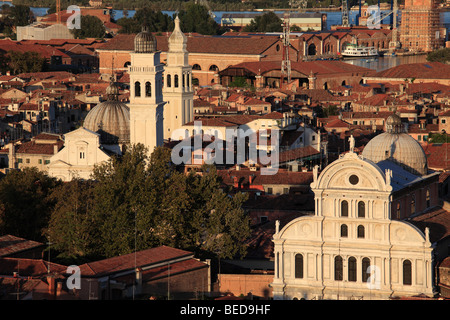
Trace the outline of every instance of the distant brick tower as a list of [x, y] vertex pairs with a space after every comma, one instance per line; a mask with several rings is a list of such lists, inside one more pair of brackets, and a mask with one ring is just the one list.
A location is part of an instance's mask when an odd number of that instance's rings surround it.
[[402, 11], [400, 30], [400, 42], [402, 47], [414, 51], [432, 51], [439, 48], [442, 44], [443, 37], [440, 33], [440, 14], [437, 5], [437, 0], [405, 0], [405, 5]]

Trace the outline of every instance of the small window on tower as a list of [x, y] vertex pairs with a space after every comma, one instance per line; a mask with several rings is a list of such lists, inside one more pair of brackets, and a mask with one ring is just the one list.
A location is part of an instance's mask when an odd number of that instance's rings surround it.
[[175, 75], [174, 78], [174, 87], [177, 88], [178, 88], [179, 84], [179, 79], [178, 75]]
[[150, 82], [146, 82], [145, 87], [145, 93], [146, 97], [151, 97], [151, 84]]
[[171, 76], [169, 73], [167, 76], [167, 87], [171, 87]]
[[140, 82], [136, 81], [138, 82], [135, 82], [135, 97], [140, 97], [141, 95], [141, 91]]

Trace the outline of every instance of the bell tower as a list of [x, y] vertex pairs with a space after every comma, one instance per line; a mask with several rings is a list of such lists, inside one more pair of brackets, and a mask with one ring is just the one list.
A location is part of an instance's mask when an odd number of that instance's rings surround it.
[[145, 27], [141, 32], [137, 34], [134, 40], [134, 52], [131, 53], [131, 65], [129, 66], [130, 84], [130, 144], [143, 143], [148, 149], [149, 154], [153, 153], [154, 148], [163, 144], [164, 126], [163, 114], [164, 104], [162, 92], [163, 65], [160, 61], [160, 51], [157, 51], [157, 46], [156, 39]]
[[163, 91], [165, 100], [167, 104], [164, 111], [164, 139], [170, 139], [177, 140], [182, 137], [172, 136], [172, 133], [186, 123], [193, 121], [193, 97], [192, 74], [192, 67], [188, 64], [187, 38], [180, 29], [180, 21], [177, 15], [174, 21], [175, 25], [174, 29], [169, 39], [169, 48], [167, 54], [167, 63], [164, 74], [164, 87]]

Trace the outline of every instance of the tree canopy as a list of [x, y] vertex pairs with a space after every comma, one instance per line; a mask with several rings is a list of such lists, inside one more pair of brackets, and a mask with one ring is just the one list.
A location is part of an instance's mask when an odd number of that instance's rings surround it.
[[71, 29], [70, 32], [75, 36], [73, 37], [81, 39], [88, 38], [103, 38], [105, 34], [105, 27], [102, 21], [98, 17], [87, 15], [81, 15], [81, 28], [77, 29], [78, 28]]
[[117, 20], [117, 24], [123, 26], [119, 33], [136, 33], [140, 32], [143, 26], [147, 26], [150, 32], [164, 32], [169, 31], [173, 29], [173, 21], [168, 14], [165, 14], [160, 11], [156, 11], [149, 7], [144, 7], [137, 10], [135, 14], [132, 18], [124, 17]]
[[245, 255], [246, 249], [244, 242], [250, 234], [249, 220], [241, 205], [246, 199], [245, 194], [237, 194], [232, 197], [222, 190], [220, 180], [214, 167], [205, 167], [202, 175], [180, 173], [170, 160], [171, 153], [170, 149], [159, 147], [148, 158], [146, 149], [141, 144], [129, 147], [122, 157], [113, 157], [107, 162], [95, 167], [91, 183], [75, 180], [54, 191], [50, 198], [55, 204], [45, 235], [49, 238], [62, 257], [76, 259], [91, 257], [110, 257], [161, 245], [166, 245], [192, 251], [199, 254], [224, 258], [231, 258]]
[[279, 32], [283, 31], [282, 20], [273, 12], [271, 11], [255, 17], [248, 25], [244, 27], [244, 32]]
[[443, 48], [431, 52], [427, 54], [427, 61], [434, 62], [450, 63], [450, 48]]
[[13, 51], [9, 51], [7, 55], [3, 56], [6, 66], [1, 65], [6, 69], [12, 71], [13, 74], [21, 73], [38, 72], [43, 71], [46, 65], [46, 59], [37, 52], [26, 51], [26, 52]]
[[11, 171], [4, 177], [0, 181], [0, 234], [10, 234], [32, 240], [40, 241], [44, 240], [42, 233], [43, 229], [47, 226], [53, 204], [53, 200], [49, 197], [53, 190], [61, 184], [54, 179], [49, 177], [35, 168], [26, 168], [20, 171], [16, 170]]
[[180, 20], [181, 28], [184, 32], [194, 32], [206, 35], [216, 35], [220, 33], [220, 27], [210, 15], [207, 8], [205, 6], [198, 4], [190, 3], [187, 8], [179, 11], [178, 15]]

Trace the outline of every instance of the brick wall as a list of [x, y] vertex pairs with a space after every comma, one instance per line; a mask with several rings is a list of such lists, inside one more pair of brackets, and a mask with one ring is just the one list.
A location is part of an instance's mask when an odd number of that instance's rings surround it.
[[264, 298], [273, 298], [272, 289], [268, 286], [273, 280], [273, 275], [261, 274], [221, 274], [217, 277], [219, 277], [220, 289], [219, 287], [220, 292], [225, 293], [231, 293], [235, 296], [239, 296], [241, 295], [247, 296], [251, 292], [253, 296], [256, 296]]

